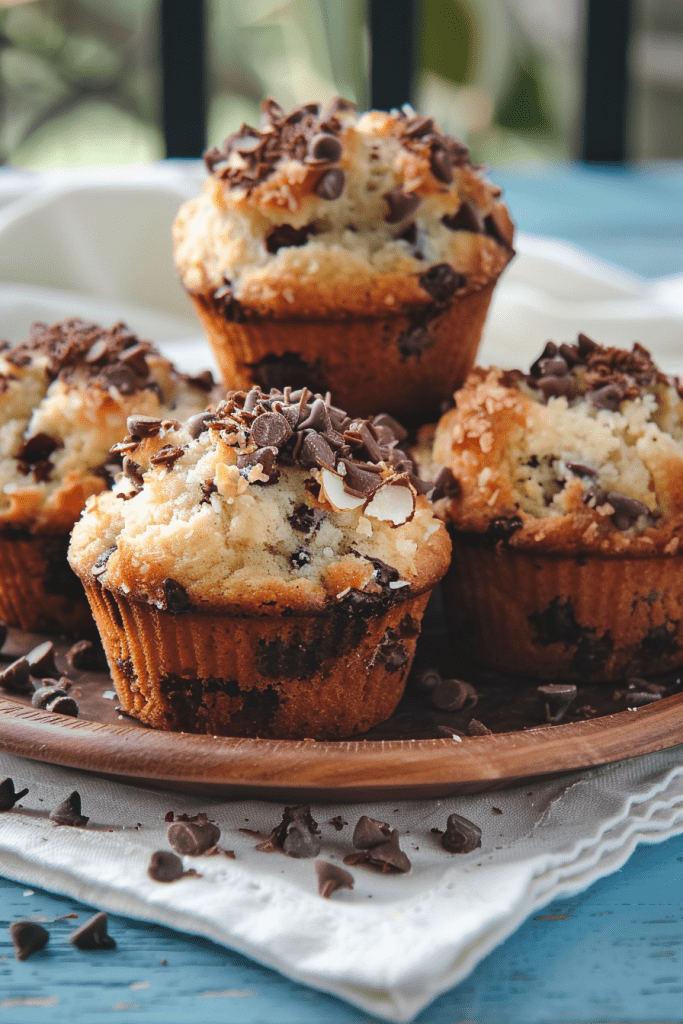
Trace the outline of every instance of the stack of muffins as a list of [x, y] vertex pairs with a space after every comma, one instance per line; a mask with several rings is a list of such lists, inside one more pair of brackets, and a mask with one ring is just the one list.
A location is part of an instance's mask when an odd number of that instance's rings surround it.
[[[645, 350], [604, 349], [581, 334], [576, 345], [549, 346], [528, 372], [472, 369], [493, 287], [512, 255], [513, 228], [506, 207], [461, 144], [409, 109], [357, 116], [352, 105], [339, 99], [326, 110], [312, 103], [286, 114], [274, 101], [264, 102], [261, 128], [245, 127], [205, 155], [210, 174], [202, 195], [181, 207], [174, 229], [175, 266], [210, 340], [226, 391], [190, 408], [180, 391], [198, 387], [166, 367], [165, 391], [149, 350], [119, 327], [80, 344], [78, 368], [47, 350], [49, 391], [59, 382], [71, 410], [73, 379], [126, 408], [127, 434], [111, 420], [101, 472], [85, 443], [75, 485], [69, 474], [72, 441], [35, 412], [41, 389], [10, 416], [5, 459], [15, 475], [34, 474], [30, 500], [6, 473], [7, 526], [37, 535], [69, 527], [85, 502], [68, 557], [87, 594], [124, 711], [154, 727], [216, 734], [292, 738], [338, 738], [363, 732], [390, 716], [403, 693], [429, 593], [446, 574], [451, 622], [475, 661], [542, 679], [609, 678], [664, 671], [683, 661], [683, 587], [678, 582], [683, 409], [676, 382], [660, 373]], [[419, 470], [398, 417], [414, 426], [435, 421], [456, 390], [456, 405], [441, 418]], [[137, 373], [134, 386], [115, 377], [120, 363]], [[53, 337], [90, 329], [58, 324]]]

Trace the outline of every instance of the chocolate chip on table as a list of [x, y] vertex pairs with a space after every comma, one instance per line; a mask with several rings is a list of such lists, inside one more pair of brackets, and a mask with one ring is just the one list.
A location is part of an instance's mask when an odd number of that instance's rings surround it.
[[59, 672], [56, 666], [54, 646], [51, 641], [45, 641], [29, 651], [26, 657], [30, 672], [33, 677], [38, 679], [49, 678], [59, 678]]
[[31, 703], [34, 708], [45, 710], [48, 703], [59, 697], [67, 697], [67, 692], [56, 682], [44, 680], [44, 685], [38, 687], [34, 692], [32, 696]]
[[34, 953], [44, 948], [49, 939], [49, 933], [44, 927], [33, 921], [25, 920], [21, 921], [15, 921], [10, 924], [8, 931], [13, 944], [16, 960], [23, 961], [27, 959]]
[[473, 708], [478, 702], [478, 693], [470, 683], [456, 679], [440, 679], [432, 693], [432, 702], [439, 710], [454, 711], [464, 708]]
[[340, 888], [344, 888], [352, 890], [354, 886], [353, 876], [347, 871], [337, 866], [323, 860], [316, 860], [315, 865], [318, 881], [318, 892], [321, 897], [325, 898], [329, 898], [332, 893]]
[[616, 492], [608, 491], [605, 496], [605, 500], [615, 509], [611, 519], [617, 530], [624, 531], [633, 526], [642, 515], [650, 526], [652, 522], [652, 514], [647, 506], [635, 499]]
[[316, 834], [311, 833], [308, 829], [299, 827], [297, 824], [293, 824], [284, 838], [282, 848], [284, 853], [288, 856], [298, 859], [305, 859], [314, 857], [319, 854], [321, 847], [321, 842], [319, 838]]
[[146, 438], [155, 436], [160, 432], [162, 423], [160, 419], [145, 415], [138, 414], [128, 417], [127, 422], [127, 428], [129, 435], [135, 438]]
[[378, 868], [384, 873], [408, 873], [411, 869], [411, 862], [405, 853], [400, 849], [399, 840], [399, 834], [397, 830], [391, 830], [389, 838], [381, 843], [363, 851], [349, 855], [344, 858], [344, 863], [363, 864]]
[[557, 724], [561, 721], [569, 707], [576, 697], [578, 688], [573, 684], [565, 683], [548, 684], [537, 687], [537, 691], [545, 703], [545, 721], [551, 724]]
[[342, 194], [345, 184], [345, 176], [344, 171], [339, 168], [332, 168], [324, 172], [314, 188], [315, 193], [321, 198], [328, 200], [335, 200]]
[[361, 850], [370, 849], [390, 839], [392, 830], [388, 823], [377, 820], [363, 814], [355, 825], [352, 841], [354, 847]]
[[86, 639], [75, 642], [66, 654], [67, 663], [75, 670], [94, 671], [105, 669], [106, 663], [102, 647], [89, 640]]
[[388, 213], [384, 215], [384, 220], [390, 224], [398, 223], [411, 217], [420, 205], [421, 201], [420, 197], [414, 193], [404, 191], [399, 185], [383, 195], [384, 200], [385, 199], [389, 208]]
[[20, 799], [28, 793], [29, 789], [25, 788], [17, 792], [15, 791], [13, 779], [8, 777], [0, 781], [0, 812], [11, 810], [17, 802]]
[[147, 870], [148, 876], [155, 881], [165, 883], [171, 883], [181, 878], [184, 873], [184, 869], [181, 859], [173, 852], [160, 850], [152, 853]]
[[167, 836], [169, 843], [178, 854], [190, 856], [199, 856], [205, 853], [217, 844], [221, 834], [218, 826], [208, 820], [205, 813], [201, 812], [192, 817], [180, 816], [168, 827]]
[[69, 796], [52, 810], [49, 815], [49, 820], [53, 821], [56, 825], [60, 825], [76, 827], [84, 827], [90, 819], [81, 814], [81, 799], [80, 795], [77, 791], [73, 791]]
[[348, 823], [343, 819], [341, 815], [337, 815], [330, 819], [328, 823], [332, 825], [336, 831], [341, 831]]
[[[319, 848], [313, 852], [315, 843], [308, 844], [304, 848], [304, 843], [301, 836], [296, 836], [291, 839], [288, 850], [284, 846], [291, 831], [295, 830], [302, 834], [308, 833], [312, 836], [317, 836], [321, 833], [317, 823], [313, 818], [308, 805], [301, 805], [294, 807], [285, 807], [281, 821], [270, 833], [266, 839], [257, 844], [256, 849], [262, 852], [282, 852], [295, 857], [305, 857], [316, 856]], [[245, 832], [248, 830], [240, 829]]]
[[481, 722], [475, 719], [471, 719], [467, 728], [469, 736], [478, 736], [493, 735], [492, 730], [487, 727]]
[[445, 831], [441, 836], [440, 841], [443, 848], [452, 853], [469, 853], [481, 847], [481, 830], [476, 824], [457, 814], [453, 813], [448, 817]]
[[21, 657], [0, 671], [0, 687], [11, 692], [22, 693], [27, 693], [31, 691], [31, 674], [27, 658]]
[[109, 950], [116, 948], [116, 941], [108, 934], [107, 927], [108, 915], [100, 911], [85, 922], [69, 936], [69, 942], [78, 949], [85, 950]]
[[77, 702], [71, 697], [67, 695], [62, 694], [55, 696], [46, 703], [45, 710], [52, 713], [60, 714], [72, 717], [78, 717], [79, 709]]
[[432, 693], [440, 682], [442, 678], [438, 670], [434, 668], [425, 668], [419, 672], [415, 680], [416, 684], [420, 690], [428, 693]]

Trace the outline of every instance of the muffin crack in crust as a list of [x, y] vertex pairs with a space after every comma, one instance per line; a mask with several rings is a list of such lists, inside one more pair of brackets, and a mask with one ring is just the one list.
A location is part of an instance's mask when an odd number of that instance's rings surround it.
[[683, 529], [683, 403], [678, 380], [662, 374], [643, 345], [635, 344], [631, 351], [601, 347], [581, 333], [576, 344], [548, 344], [529, 372], [476, 369], [456, 397], [457, 407], [448, 412], [437, 429], [434, 452], [436, 464], [447, 465], [461, 486], [457, 495], [439, 501], [441, 512], [461, 534], [471, 534], [473, 542], [504, 543], [514, 549], [641, 556], [677, 554]]

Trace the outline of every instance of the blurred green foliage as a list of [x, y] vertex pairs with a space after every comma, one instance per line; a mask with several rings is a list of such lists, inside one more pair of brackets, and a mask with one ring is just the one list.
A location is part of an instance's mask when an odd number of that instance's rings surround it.
[[[159, 0], [35, 0], [0, 9], [0, 161], [31, 167], [142, 161], [165, 156], [160, 125]], [[547, 40], [533, 40], [517, 6], [525, 0], [417, 0], [418, 47], [414, 86], [415, 106], [436, 116], [443, 129], [459, 135], [469, 144], [476, 158], [491, 161], [521, 157], [566, 156], [571, 148], [571, 120], [575, 98], [560, 70], [573, 56], [554, 53]], [[206, 0], [207, 32], [208, 140], [217, 143], [244, 120], [256, 122], [261, 98], [272, 94], [286, 107], [315, 98], [325, 101], [338, 93], [356, 101], [361, 108], [368, 105], [369, 44], [364, 0]]]

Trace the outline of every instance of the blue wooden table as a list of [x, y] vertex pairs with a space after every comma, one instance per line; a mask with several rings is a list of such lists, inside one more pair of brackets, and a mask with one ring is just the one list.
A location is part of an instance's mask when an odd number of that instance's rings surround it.
[[[441, 997], [417, 1018], [419, 1024], [554, 1024], [558, 1022], [683, 1022], [683, 840], [682, 836], [656, 846], [639, 848], [621, 871], [597, 883], [579, 897], [551, 904], [482, 962], [464, 983]], [[334, 998], [312, 991], [208, 941], [119, 917], [110, 917], [110, 930], [118, 943], [114, 952], [75, 952], [66, 939], [76, 923], [72, 918], [51, 925], [49, 947], [20, 964], [14, 959], [7, 929], [12, 920], [34, 916], [50, 921], [74, 912], [81, 923], [96, 909], [0, 878], [0, 1023], [71, 1021], [88, 1024], [109, 1019], [128, 1024], [227, 1024], [365, 1024], [374, 1019]], [[537, 167], [493, 174], [502, 185], [520, 229], [561, 238], [648, 278], [683, 273], [683, 166], [667, 164], [636, 170]]]

